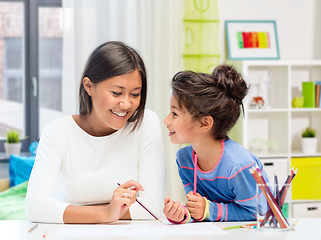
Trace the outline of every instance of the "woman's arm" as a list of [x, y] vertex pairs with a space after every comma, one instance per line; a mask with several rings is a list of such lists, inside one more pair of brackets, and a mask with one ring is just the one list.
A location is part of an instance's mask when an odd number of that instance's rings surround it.
[[[70, 203], [56, 200], [54, 197], [56, 190], [63, 163], [63, 156], [66, 154], [61, 146], [64, 146], [66, 137], [63, 135], [63, 131], [54, 125], [47, 128], [43, 133], [39, 145], [38, 151], [33, 169], [30, 177], [26, 200], [26, 215], [29, 220], [35, 222], [60, 223], [66, 222], [71, 223], [91, 223], [108, 222], [117, 220], [121, 217], [130, 218], [128, 209], [131, 204], [135, 202], [136, 192], [142, 190], [141, 185], [133, 181], [126, 182], [115, 190], [111, 201], [107, 207], [81, 206], [70, 205]], [[123, 197], [125, 192], [130, 193], [128, 198]], [[134, 189], [128, 190], [129, 187], [134, 187]]]
[[[158, 217], [161, 216], [163, 208], [163, 201], [165, 192], [166, 174], [166, 164], [165, 153], [161, 137], [161, 132], [159, 120], [156, 114], [150, 110], [146, 110], [144, 120], [140, 128], [141, 134], [139, 153], [139, 165], [138, 163], [139, 171], [138, 181], [145, 189], [145, 191], [139, 193], [138, 199], [151, 211]], [[130, 208], [130, 214], [132, 219], [154, 219], [151, 215], [137, 203], [134, 203]]]
[[59, 146], [60, 146], [56, 139], [61, 138], [62, 145], [64, 142], [64, 138], [59, 135], [60, 129], [52, 124], [49, 124], [44, 130], [40, 140], [34, 165], [30, 176], [26, 198], [25, 208], [27, 217], [30, 221], [37, 222], [42, 222], [63, 223], [63, 219], [62, 217], [65, 210], [69, 203], [56, 200], [54, 196], [58, 182], [59, 174], [61, 170], [62, 162], [62, 151]]
[[[116, 188], [114, 192], [113, 197], [110, 204], [103, 206], [99, 207], [95, 206], [81, 206], [69, 205], [66, 209], [64, 213], [63, 218], [64, 223], [101, 223], [112, 222], [116, 221], [121, 218], [126, 219], [130, 219], [128, 208], [135, 202], [136, 198], [136, 193], [141, 190], [144, 190], [140, 184], [132, 180], [127, 182]], [[124, 197], [124, 193], [128, 194]]]

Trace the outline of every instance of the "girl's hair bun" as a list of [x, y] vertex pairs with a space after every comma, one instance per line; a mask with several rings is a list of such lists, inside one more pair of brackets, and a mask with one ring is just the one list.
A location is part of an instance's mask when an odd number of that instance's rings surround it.
[[215, 82], [217, 87], [221, 88], [229, 97], [235, 100], [238, 104], [242, 104], [242, 101], [247, 94], [248, 92], [248, 87], [246, 83], [241, 74], [237, 72], [237, 71], [233, 66], [227, 65], [219, 65], [213, 70], [212, 77], [217, 81], [213, 81]]
[[185, 71], [179, 72], [173, 77], [171, 86], [173, 91], [173, 95], [177, 98], [179, 107], [185, 107], [192, 117], [199, 120], [203, 117], [210, 116], [213, 118], [214, 122], [213, 126], [211, 130], [214, 138], [217, 139], [228, 139], [227, 133], [235, 124], [241, 113], [241, 107], [244, 115], [244, 108], [242, 102], [248, 91], [248, 88], [246, 82], [234, 67], [226, 65], [219, 65], [214, 70], [212, 74], [200, 73], [196, 73], [192, 71]]

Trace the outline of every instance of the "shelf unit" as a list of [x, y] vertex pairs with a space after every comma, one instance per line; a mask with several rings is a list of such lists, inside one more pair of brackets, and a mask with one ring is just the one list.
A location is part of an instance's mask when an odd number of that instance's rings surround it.
[[[321, 60], [283, 61], [285, 60], [268, 60], [266, 61], [227, 61], [226, 63], [233, 66], [240, 72], [251, 87], [248, 94], [243, 102], [245, 113], [245, 117], [241, 116], [236, 124], [229, 134], [230, 137], [241, 144], [261, 159], [270, 178], [274, 175], [276, 167], [279, 175], [286, 176], [290, 170], [291, 162], [291, 158], [302, 157], [321, 157], [321, 108], [292, 108], [292, 100], [293, 98], [302, 96], [302, 81], [321, 81]], [[301, 148], [301, 133], [308, 125], [316, 130], [316, 137], [319, 138], [316, 154], [310, 155], [303, 154]], [[250, 103], [252, 98], [261, 95], [269, 107], [260, 109], [254, 109], [250, 108]], [[301, 209], [296, 204], [306, 204], [309, 200], [300, 201], [296, 200], [294, 204], [294, 209]], [[297, 216], [306, 216], [307, 214], [299, 214], [297, 211]], [[316, 203], [315, 199], [310, 202]], [[279, 169], [283, 169], [281, 174]], [[284, 169], [288, 170], [284, 174]], [[321, 188], [321, 178], [320, 180], [320, 190]], [[321, 211], [318, 216], [321, 217]], [[317, 202], [321, 202], [320, 198]]]

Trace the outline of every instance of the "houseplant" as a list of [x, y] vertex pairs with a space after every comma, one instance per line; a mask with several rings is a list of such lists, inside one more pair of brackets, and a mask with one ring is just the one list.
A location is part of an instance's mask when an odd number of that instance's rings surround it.
[[6, 157], [9, 158], [11, 154], [16, 155], [20, 155], [21, 148], [21, 144], [18, 131], [13, 130], [11, 130], [7, 132], [7, 138], [5, 144]]
[[301, 135], [302, 139], [301, 138], [302, 148], [302, 152], [305, 154], [312, 154], [316, 153], [317, 149], [317, 144], [316, 131], [313, 129], [309, 127], [308, 127], [304, 129]]

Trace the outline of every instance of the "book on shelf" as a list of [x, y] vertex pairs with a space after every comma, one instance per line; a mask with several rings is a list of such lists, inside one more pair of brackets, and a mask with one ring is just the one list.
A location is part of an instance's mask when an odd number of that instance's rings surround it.
[[321, 108], [321, 81], [316, 81], [315, 84], [315, 92], [316, 106], [314, 107], [318, 108]]
[[303, 107], [306, 108], [315, 108], [315, 83], [310, 81], [308, 82], [302, 82], [302, 95], [304, 98], [304, 102]]

